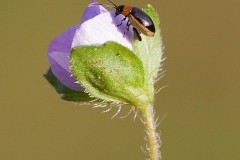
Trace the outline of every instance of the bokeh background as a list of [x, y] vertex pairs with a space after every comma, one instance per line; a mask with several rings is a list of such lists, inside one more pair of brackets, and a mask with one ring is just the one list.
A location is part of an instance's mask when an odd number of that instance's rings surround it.
[[[144, 132], [140, 120], [133, 121], [133, 115], [123, 119], [116, 118], [109, 120], [116, 111], [102, 114], [100, 109], [93, 109], [89, 106], [85, 106], [62, 100], [48, 82], [44, 79], [43, 74], [48, 70], [49, 66], [46, 55], [46, 50], [50, 41], [70, 26], [79, 22], [82, 14], [89, 1], [85, 0], [43, 0], [39, 1], [21, 0], [1, 0], [0, 11], [0, 136], [0, 160], [7, 160], [114, 160], [144, 160], [144, 155], [140, 148], [145, 145], [143, 138]], [[135, 6], [142, 7], [148, 3], [152, 4], [160, 14], [161, 27], [165, 51], [164, 57], [168, 57], [164, 63], [164, 69], [167, 71], [165, 77], [158, 82], [157, 88], [168, 86], [156, 95], [156, 102], [155, 107], [159, 118], [165, 117], [158, 128], [163, 142], [161, 149], [164, 160], [240, 160], [240, 37], [240, 0], [151, 0], [145, 1], [113, 0], [117, 4], [131, 4]], [[101, 0], [100, 3], [107, 3], [107, 0]], [[128, 110], [124, 110], [121, 115], [125, 114]]]

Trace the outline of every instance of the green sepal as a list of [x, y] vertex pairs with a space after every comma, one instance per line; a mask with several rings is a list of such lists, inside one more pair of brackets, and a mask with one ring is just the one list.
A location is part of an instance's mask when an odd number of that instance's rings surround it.
[[149, 99], [145, 93], [144, 82], [144, 71], [142, 63], [136, 55], [131, 51], [127, 48], [115, 42], [107, 42], [100, 46], [82, 46], [72, 49], [70, 56], [71, 71], [75, 77], [91, 96], [92, 96], [106, 102], [123, 103], [134, 105], [145, 103]]
[[162, 39], [161, 37], [159, 25], [160, 25], [158, 14], [155, 10], [151, 5], [149, 5], [144, 8], [143, 7], [143, 11], [149, 15], [153, 21], [155, 26], [156, 31], [154, 36], [152, 37], [144, 36], [146, 35], [142, 34], [141, 33], [142, 41], [135, 40], [134, 43], [133, 52], [139, 57], [142, 62], [144, 67], [146, 83], [147, 83], [152, 80], [155, 80], [158, 76], [158, 72], [160, 68], [160, 64], [162, 60], [163, 49], [162, 44]]
[[93, 100], [94, 99], [84, 92], [78, 91], [76, 91], [72, 90], [64, 86], [53, 74], [50, 68], [44, 76], [48, 81], [55, 89], [57, 92], [58, 93], [62, 95], [62, 99], [69, 101], [82, 102], [87, 103]]
[[157, 13], [151, 5], [149, 5], [142, 9], [146, 13], [151, 17], [155, 26], [155, 35], [152, 37], [144, 36], [146, 35], [142, 34], [141, 33], [142, 41], [138, 41], [137, 38], [133, 43], [133, 51], [138, 57], [142, 62], [144, 67], [144, 73], [145, 85], [147, 89], [148, 96], [151, 102], [155, 101], [154, 100], [154, 96], [155, 92], [154, 87], [154, 83], [157, 81], [159, 72], [161, 68], [161, 64], [163, 51], [161, 35], [159, 25], [160, 25], [159, 18]]

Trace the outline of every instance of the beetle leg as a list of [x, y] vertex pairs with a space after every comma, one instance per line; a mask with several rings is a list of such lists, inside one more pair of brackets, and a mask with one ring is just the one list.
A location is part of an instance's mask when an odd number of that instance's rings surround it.
[[127, 22], [126, 29], [127, 27], [127, 31], [129, 31], [129, 28], [131, 24], [129, 19]]
[[142, 39], [140, 35], [140, 32], [134, 27], [133, 26], [133, 30], [139, 41], [143, 40]]
[[130, 24], [131, 26], [130, 20], [128, 20], [126, 25], [126, 29], [125, 31], [124, 29], [124, 35], [125, 37], [126, 31], [127, 30], [128, 32], [129, 30]]
[[122, 19], [120, 24], [118, 25], [117, 26], [117, 27], [121, 26], [123, 21], [125, 21], [127, 17], [126, 17]]

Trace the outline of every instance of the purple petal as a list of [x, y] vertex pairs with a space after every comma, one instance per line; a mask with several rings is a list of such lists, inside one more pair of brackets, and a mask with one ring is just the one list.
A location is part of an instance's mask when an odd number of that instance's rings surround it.
[[62, 84], [71, 89], [79, 91], [83, 91], [84, 89], [78, 84], [74, 82], [76, 82], [75, 78], [71, 76], [71, 73], [69, 67], [69, 53], [55, 52], [51, 52], [48, 56], [49, 61], [51, 65], [51, 69], [53, 73]]
[[49, 46], [48, 51], [48, 57], [51, 67], [51, 69], [53, 73], [61, 83], [65, 85], [65, 86], [74, 90], [83, 90], [81, 86], [79, 84], [73, 83], [76, 81], [74, 77], [72, 77], [69, 68], [70, 63], [69, 62], [69, 55], [71, 50], [71, 46], [74, 34], [75, 34], [76, 30], [79, 26], [77, 25], [72, 27], [71, 27], [63, 33], [58, 37], [53, 40]]
[[84, 12], [81, 20], [81, 24], [90, 19], [91, 19], [100, 14], [107, 12], [107, 11], [103, 6], [99, 5], [97, 5], [98, 3], [94, 0], [92, 0], [90, 4], [88, 6]]
[[71, 47], [73, 39], [74, 36], [77, 29], [78, 27], [79, 29], [79, 25], [76, 25], [71, 27], [65, 31], [59, 36], [53, 40], [50, 44], [48, 48], [48, 53], [53, 52], [62, 52], [67, 53], [71, 51]]
[[[126, 30], [126, 26], [127, 20], [119, 27], [116, 26], [121, 23], [121, 20], [125, 17], [121, 15], [115, 17], [115, 12], [107, 12], [99, 15], [81, 24], [80, 28], [77, 30], [73, 40], [72, 47], [84, 45], [99, 45], [104, 43], [107, 41], [114, 41], [119, 43], [132, 50], [132, 42], [133, 35], [132, 28], [130, 28], [130, 32]], [[126, 32], [125, 36], [124, 32]]]
[[123, 38], [123, 33], [126, 26], [126, 22], [123, 23], [123, 25], [117, 28], [116, 25], [119, 24], [124, 17], [122, 16], [115, 17], [115, 12], [110, 13], [103, 7], [100, 5], [92, 5], [98, 3], [94, 0], [92, 0], [90, 5], [87, 8], [84, 13], [81, 21], [82, 25], [76, 25], [71, 27], [59, 36], [53, 40], [49, 46], [48, 51], [48, 58], [51, 65], [51, 69], [53, 73], [62, 84], [71, 89], [75, 90], [79, 90], [83, 91], [83, 89], [80, 85], [75, 83], [75, 78], [71, 76], [71, 72], [69, 68], [70, 64], [69, 59], [69, 55], [72, 48], [79, 45], [85, 45], [102, 44], [108, 41], [115, 41], [131, 49], [132, 49], [131, 41], [133, 33], [129, 31]]
[[[73, 38], [77, 29], [78, 29], [80, 25], [75, 25], [66, 30], [66, 31], [56, 38], [51, 42], [48, 48], [48, 57], [51, 67], [51, 69], [53, 73], [61, 83], [65, 85], [65, 86], [74, 90], [82, 90], [83, 92], [83, 88], [80, 85], [75, 83], [76, 79], [75, 78], [71, 76], [71, 72], [69, 68], [70, 64], [69, 60], [69, 56], [71, 49]], [[96, 4], [97, 2], [93, 0], [89, 6], [88, 6], [83, 14], [82, 19], [82, 23], [102, 13], [107, 12], [105, 8], [100, 5], [92, 5], [92, 3]]]

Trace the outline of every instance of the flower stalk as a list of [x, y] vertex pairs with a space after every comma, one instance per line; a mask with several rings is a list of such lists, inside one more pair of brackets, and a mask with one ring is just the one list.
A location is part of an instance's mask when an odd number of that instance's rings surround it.
[[161, 157], [161, 153], [159, 149], [160, 148], [161, 140], [159, 135], [156, 131], [156, 126], [157, 128], [156, 122], [154, 116], [154, 109], [152, 104], [148, 104], [150, 105], [144, 107], [145, 109], [142, 114], [143, 116], [143, 121], [145, 129], [146, 135], [146, 147], [148, 154], [150, 160], [159, 160]]

